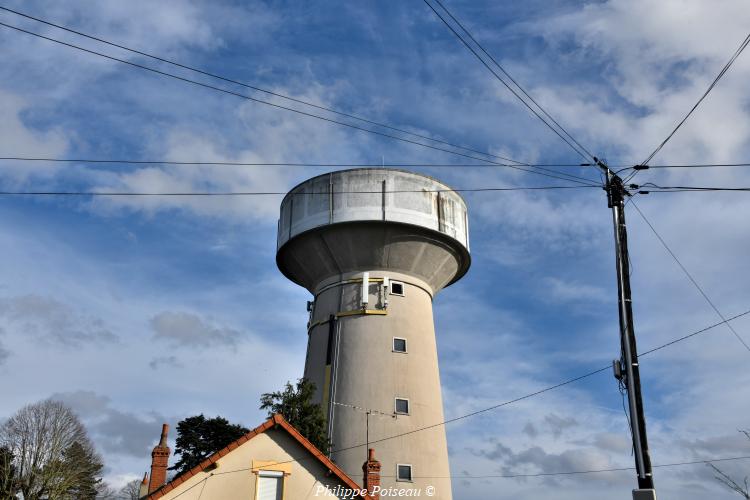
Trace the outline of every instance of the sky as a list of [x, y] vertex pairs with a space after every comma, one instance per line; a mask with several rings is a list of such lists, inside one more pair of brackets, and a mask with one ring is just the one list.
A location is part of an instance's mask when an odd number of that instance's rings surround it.
[[[106, 464], [105, 479], [115, 487], [146, 472], [162, 424], [201, 413], [254, 427], [266, 417], [258, 408], [259, 396], [303, 375], [307, 292], [284, 278], [274, 264], [279, 197], [80, 197], [0, 196], [0, 420], [25, 405], [51, 397], [68, 403], [79, 414]], [[269, 90], [463, 146], [525, 162], [575, 164], [583, 161], [482, 67], [422, 2], [176, 1], [5, 1], [5, 6], [121, 44]], [[468, 193], [472, 266], [465, 278], [436, 295], [434, 308], [446, 418], [453, 418], [507, 401], [607, 365], [620, 356], [611, 216], [602, 189]], [[219, 162], [316, 163], [325, 165], [478, 163], [469, 159], [358, 131], [165, 77], [0, 27], [0, 156]], [[613, 165], [633, 166], [649, 155], [698, 99], [747, 34], [750, 12], [744, 1], [703, 2], [695, 0], [512, 1], [450, 0], [444, 3], [517, 81], [586, 148]], [[635, 326], [642, 351], [721, 321], [634, 209], [640, 209], [726, 318], [750, 310], [746, 192], [642, 194], [627, 205]], [[546, 473], [632, 466], [628, 427], [616, 381], [609, 370], [576, 383], [445, 426], [454, 476]], [[724, 325], [642, 358], [641, 373], [652, 460], [659, 464], [749, 455], [750, 443], [737, 430], [750, 427], [748, 352]], [[1, 191], [286, 191], [300, 181], [338, 167], [266, 167], [84, 164], [0, 160]], [[750, 55], [744, 54], [651, 164], [748, 162], [750, 158]], [[625, 498], [636, 484], [633, 471], [535, 478], [454, 478], [454, 498], [598, 499], [615, 492]], [[570, 185], [563, 181], [501, 167], [415, 167], [457, 188]], [[0, 11], [1, 22], [260, 99], [286, 104], [277, 98], [160, 63]], [[655, 468], [655, 484], [662, 499], [732, 498], [706, 465]], [[729, 168], [643, 170], [631, 182], [670, 185], [750, 187], [750, 169]], [[724, 462], [721, 468], [741, 480], [750, 468], [748, 461]], [[737, 333], [750, 343], [750, 316], [732, 321]], [[588, 166], [557, 169], [598, 181], [598, 173]]]

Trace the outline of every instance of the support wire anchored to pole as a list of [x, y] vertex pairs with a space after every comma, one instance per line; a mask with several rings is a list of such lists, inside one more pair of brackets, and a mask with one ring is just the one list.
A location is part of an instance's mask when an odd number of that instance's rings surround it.
[[614, 375], [627, 391], [628, 406], [638, 484], [638, 489], [633, 490], [633, 500], [656, 500], [653, 475], [647, 439], [645, 418], [641, 391], [638, 356], [633, 320], [627, 236], [624, 207], [626, 198], [630, 196], [622, 179], [601, 160], [595, 158], [596, 164], [606, 176], [606, 184], [604, 188], [607, 193], [608, 208], [612, 208], [616, 259], [621, 350], [621, 359], [613, 361]]

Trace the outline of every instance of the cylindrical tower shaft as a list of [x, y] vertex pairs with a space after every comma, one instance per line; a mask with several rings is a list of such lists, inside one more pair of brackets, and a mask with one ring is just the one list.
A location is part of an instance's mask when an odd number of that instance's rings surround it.
[[317, 385], [316, 400], [325, 410], [334, 461], [352, 477], [358, 477], [369, 448], [374, 448], [381, 465], [381, 488], [421, 489], [423, 497], [429, 486], [437, 499], [451, 499], [450, 473], [444, 426], [437, 426], [417, 433], [412, 431], [444, 422], [432, 307], [433, 298], [442, 288], [459, 279], [470, 265], [466, 206], [460, 196], [435, 179], [407, 172], [384, 169], [362, 169], [336, 172], [311, 179], [294, 188], [281, 203], [277, 263], [287, 277], [308, 289], [315, 298], [311, 301], [305, 376]]
[[[451, 498], [445, 431], [440, 427], [389, 440], [393, 436], [444, 421], [432, 309], [432, 292], [427, 284], [411, 276], [385, 271], [368, 271], [368, 304], [363, 308], [363, 273], [351, 273], [323, 285], [316, 295], [311, 320], [305, 376], [319, 387], [319, 400], [327, 414], [333, 450], [332, 458], [352, 476], [366, 459], [368, 446], [376, 449], [382, 466], [381, 487], [424, 488], [432, 484], [440, 498]], [[411, 478], [407, 477], [407, 465], [411, 471]], [[399, 293], [392, 293], [394, 284]], [[402, 477], [398, 477], [400, 464]]]

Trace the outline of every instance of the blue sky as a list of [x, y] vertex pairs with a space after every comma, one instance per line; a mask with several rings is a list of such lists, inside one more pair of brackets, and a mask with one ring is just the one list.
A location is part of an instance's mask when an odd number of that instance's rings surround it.
[[[108, 481], [117, 485], [144, 473], [161, 423], [203, 412], [254, 427], [265, 416], [257, 408], [259, 395], [303, 374], [307, 292], [287, 281], [276, 268], [274, 258], [279, 196], [243, 198], [0, 198], [0, 378], [3, 382], [0, 418], [24, 405], [54, 395], [78, 410], [106, 461]], [[581, 160], [485, 71], [421, 2], [133, 2], [7, 2], [7, 6], [123, 44], [265, 88], [479, 150], [530, 162], [575, 163]], [[520, 396], [604, 365], [619, 355], [611, 217], [602, 191], [578, 190], [468, 194], [473, 264], [466, 278], [437, 295], [435, 309], [446, 417], [453, 417]], [[256, 162], [375, 163], [462, 163], [462, 158], [358, 132], [139, 71], [3, 28], [0, 32], [0, 156]], [[698, 98], [746, 34], [750, 14], [744, 2], [611, 0], [599, 2], [545, 1], [514, 2], [454, 1], [447, 4], [498, 60], [588, 149], [614, 163], [634, 163], [646, 157]], [[607, 372], [574, 385], [447, 426], [453, 474], [529, 473], [630, 466], [628, 432], [615, 379]], [[736, 430], [747, 427], [747, 353], [726, 328], [718, 328], [643, 359], [642, 373], [653, 460], [656, 464], [747, 454], [749, 444]], [[726, 316], [748, 310], [747, 199], [743, 193], [644, 195], [635, 201]], [[4, 190], [282, 191], [328, 168], [53, 164], [0, 161], [0, 184]], [[717, 318], [632, 209], [628, 209], [637, 333], [642, 350], [717, 322]], [[750, 160], [750, 126], [747, 90], [750, 63], [744, 55], [658, 157], [656, 163], [742, 162]], [[596, 499], [613, 490], [625, 492], [635, 483], [632, 472], [543, 479], [454, 480], [455, 499], [498, 497], [536, 499], [553, 491], [561, 499]], [[457, 188], [561, 185], [561, 181], [501, 168], [421, 168]], [[660, 497], [689, 500], [726, 495], [704, 465], [656, 470]], [[750, 176], [743, 168], [643, 171], [636, 181], [669, 184], [749, 186]], [[140, 63], [144, 59], [3, 13], [1, 21]], [[748, 319], [734, 321], [736, 330], [750, 340]], [[735, 462], [724, 467], [739, 475], [749, 466]], [[582, 168], [565, 171], [597, 179], [596, 173]], [[221, 87], [265, 97], [223, 82]]]

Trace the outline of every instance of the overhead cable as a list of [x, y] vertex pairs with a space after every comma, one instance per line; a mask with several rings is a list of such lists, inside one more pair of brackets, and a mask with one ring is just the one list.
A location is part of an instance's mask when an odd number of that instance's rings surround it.
[[588, 158], [593, 158], [593, 155], [579, 142], [532, 97], [499, 63], [483, 46], [479, 41], [477, 41], [471, 33], [447, 8], [440, 0], [434, 0], [475, 44], [492, 62], [539, 110], [573, 142], [586, 154]]
[[[506, 165], [488, 163], [474, 164], [448, 163], [419, 163], [403, 162], [389, 163], [385, 162], [373, 163], [319, 163], [297, 162], [277, 162], [273, 163], [263, 162], [200, 161], [147, 160], [115, 159], [54, 158], [44, 157], [30, 157], [7, 156], [0, 157], [0, 161], [56, 162], [69, 163], [114, 164], [152, 165], [180, 165], [251, 166], [269, 166], [274, 167], [279, 166], [302, 167], [323, 167], [340, 168], [344, 167], [373, 168], [411, 167], [438, 168], [492, 168], [505, 167]], [[531, 163], [523, 165], [529, 167], [579, 167], [588, 166], [588, 164], [576, 163], [571, 164], [559, 163]]]
[[697, 108], [729, 69], [735, 61], [744, 50], [750, 42], [750, 33], [744, 39], [738, 48], [709, 86], [707, 89], [694, 105], [676, 126], [672, 131], [657, 147], [641, 164], [646, 166], [653, 159], [655, 155], [659, 153], [664, 146]]
[[291, 97], [287, 95], [233, 79], [214, 73], [135, 49], [58, 24], [5, 7], [0, 5], [1, 10], [62, 30], [99, 42], [171, 65], [230, 83], [245, 87], [262, 93], [307, 106], [366, 123], [423, 139], [439, 143], [459, 149], [522, 165], [525, 163], [497, 155], [491, 154], [438, 139], [372, 120], [300, 99]]
[[93, 55], [104, 58], [163, 76], [171, 78], [187, 83], [237, 97], [257, 103], [292, 112], [300, 115], [318, 119], [327, 122], [347, 127], [356, 130], [443, 152], [492, 164], [580, 184], [590, 184], [592, 180], [549, 169], [543, 167], [529, 168], [515, 164], [500, 163], [495, 161], [428, 144], [387, 133], [378, 131], [289, 107], [267, 101], [226, 89], [187, 78], [137, 63], [105, 54], [14, 26], [0, 22], [1, 26]]
[[[509, 85], [480, 55], [455, 29], [435, 8], [428, 0], [423, 0], [424, 2], [446, 26], [493, 75], [498, 80], [515, 96], [538, 118], [548, 127], [561, 139], [578, 154], [587, 161], [593, 158], [588, 152], [579, 149], [569, 140], [565, 137], [554, 127], [541, 116], [538, 111], [531, 106], [527, 101], [520, 96], [518, 92]], [[446, 8], [441, 4], [444, 10]]]
[[642, 189], [648, 187], [648, 184], [644, 184], [631, 189], [639, 189], [638, 194], [663, 193], [686, 192], [745, 192], [750, 191], [750, 188], [746, 187], [738, 187], [734, 188], [730, 187], [711, 187], [689, 186], [660, 186], [654, 185], [648, 189]]
[[347, 190], [341, 191], [300, 192], [272, 191], [203, 192], [129, 192], [107, 191], [0, 191], [0, 196], [78, 196], [83, 197], [90, 196], [105, 197], [110, 196], [125, 197], [132, 196], [137, 197], [152, 196], [177, 197], [252, 196], [279, 196], [283, 195], [296, 196], [324, 196], [346, 194], [377, 194], [400, 193], [444, 193], [455, 192], [459, 193], [474, 192], [490, 192], [569, 189], [590, 188], [599, 188], [599, 186], [578, 185], [580, 186], [545, 186], [523, 187], [501, 187], [456, 189], [388, 190], [351, 191]]
[[[477, 475], [461, 475], [439, 476], [413, 476], [413, 478], [426, 479], [482, 479], [505, 478], [525, 478], [555, 476], [578, 475], [597, 473], [628, 471], [635, 470], [635, 467], [617, 467], [615, 468], [593, 469], [556, 472], [526, 473], [528, 474], [499, 474]], [[734, 457], [728, 457], [712, 459], [698, 460], [660, 464], [651, 466], [661, 468], [702, 464], [708, 464], [714, 462], [732, 461], [750, 459], [750, 456], [736, 456]], [[397, 477], [394, 475], [381, 475], [381, 477]]]
[[[610, 371], [613, 367], [610, 364], [589, 372], [546, 387], [534, 392], [494, 405], [449, 419], [439, 423], [416, 428], [411, 430], [370, 441], [369, 444], [374, 444], [406, 436], [452, 423], [520, 402], [577, 382], [597, 374]], [[725, 323], [750, 315], [750, 309], [743, 312], [689, 334], [673, 340], [639, 354], [642, 357], [709, 331]], [[332, 450], [330, 451], [334, 453], [368, 446], [368, 442]], [[297, 462], [308, 459], [308, 457], [277, 462], [279, 464]]]
[[[418, 476], [412, 476], [416, 479], [484, 479], [507, 478], [526, 478], [556, 476], [581, 475], [599, 473], [629, 471], [636, 469], [633, 467], [616, 467], [614, 468], [593, 469], [553, 472], [506, 474], [468, 475]], [[722, 457], [717, 458], [676, 462], [653, 465], [651, 466], [655, 468], [664, 468], [732, 461], [743, 460], [750, 459], [750, 455], [744, 456]], [[213, 472], [214, 476], [245, 472], [253, 468], [248, 467], [225, 471]], [[391, 478], [396, 477], [395, 475], [382, 475], [379, 477]], [[354, 475], [350, 471], [349, 475]]]
[[632, 204], [641, 217], [646, 223], [662, 245], [696, 289], [715, 312], [743, 346], [750, 352], [750, 347], [727, 320], [715, 304], [709, 297], [701, 286], [687, 269], [665, 241], [635, 202], [633, 200]]
[[[639, 165], [624, 167], [622, 170], [627, 170], [631, 169], [636, 170], [658, 169], [677, 168], [709, 168], [732, 167], [745, 167], [750, 166], [750, 163], [716, 163], [712, 164], [708, 163], [703, 163], [701, 164], [673, 164], [651, 165]], [[615, 173], [619, 173], [621, 170], [619, 170]]]

